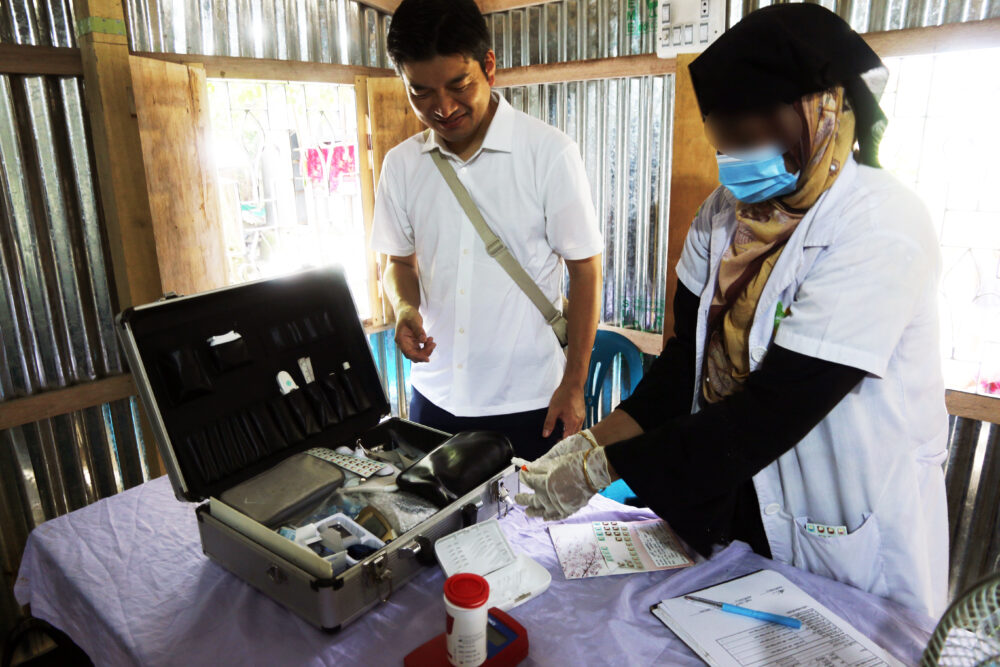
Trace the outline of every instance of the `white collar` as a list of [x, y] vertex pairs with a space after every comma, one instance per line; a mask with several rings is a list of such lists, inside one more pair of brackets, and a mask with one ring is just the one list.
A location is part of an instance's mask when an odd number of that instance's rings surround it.
[[[491, 95], [498, 100], [498, 105], [481, 146], [470, 159], [470, 160], [484, 150], [488, 150], [500, 152], [511, 152], [515, 115], [515, 111], [504, 97], [495, 92]], [[437, 133], [432, 130], [427, 130], [421, 152], [426, 153], [438, 148], [444, 155], [459, 158], [447, 148]]]

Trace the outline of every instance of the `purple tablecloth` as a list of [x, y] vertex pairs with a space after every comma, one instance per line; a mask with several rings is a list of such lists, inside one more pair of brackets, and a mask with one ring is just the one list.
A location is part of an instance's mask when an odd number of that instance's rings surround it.
[[[201, 552], [193, 505], [176, 501], [166, 478], [160, 478], [37, 527], [29, 538], [14, 591], [20, 603], [30, 604], [32, 613], [66, 632], [100, 665], [209, 665], [232, 664], [287, 665], [400, 665], [406, 654], [445, 628], [440, 568], [430, 568], [358, 621], [334, 635], [323, 634], [210, 561]], [[649, 612], [651, 604], [766, 567], [776, 569], [907, 664], [916, 663], [934, 625], [931, 619], [874, 596], [760, 557], [738, 542], [698, 565], [686, 570], [567, 581], [562, 574], [544, 523], [527, 517], [518, 509], [500, 522], [513, 545], [545, 566], [554, 578], [548, 592], [511, 612], [528, 630], [531, 646], [528, 665], [701, 665], [700, 661]], [[570, 521], [646, 519], [653, 514], [599, 497]]]

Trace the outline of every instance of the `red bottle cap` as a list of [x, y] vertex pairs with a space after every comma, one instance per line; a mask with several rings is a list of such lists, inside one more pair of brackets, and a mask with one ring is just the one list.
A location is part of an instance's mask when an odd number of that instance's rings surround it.
[[447, 600], [452, 604], [458, 607], [472, 609], [477, 608], [485, 604], [489, 597], [489, 584], [482, 576], [470, 573], [462, 573], [451, 576], [447, 579], [444, 586], [444, 593]]

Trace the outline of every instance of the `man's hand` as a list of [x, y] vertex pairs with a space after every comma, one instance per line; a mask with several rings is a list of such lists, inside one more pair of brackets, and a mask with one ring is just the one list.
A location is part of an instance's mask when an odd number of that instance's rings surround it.
[[436, 345], [432, 337], [428, 337], [423, 328], [422, 318], [417, 308], [406, 306], [396, 313], [395, 340], [397, 346], [406, 358], [416, 363], [427, 362]]
[[562, 438], [566, 438], [579, 432], [584, 422], [585, 416], [585, 404], [583, 388], [576, 383], [569, 383], [564, 381], [556, 390], [551, 398], [543, 428], [542, 437], [548, 438], [555, 429], [557, 420], [561, 420], [563, 425]]

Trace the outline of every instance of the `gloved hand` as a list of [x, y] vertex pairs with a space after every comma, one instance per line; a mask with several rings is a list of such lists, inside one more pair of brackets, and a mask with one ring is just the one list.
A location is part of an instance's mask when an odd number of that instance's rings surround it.
[[599, 447], [599, 446], [588, 428], [564, 439], [557, 443], [547, 452], [533, 462], [517, 457], [512, 458], [512, 463], [519, 469], [526, 465], [530, 467], [563, 455], [580, 451], [580, 452]]
[[587, 504], [591, 497], [611, 483], [607, 460], [603, 448], [597, 447], [556, 456], [548, 460], [540, 459], [527, 465], [527, 469], [520, 472], [520, 481], [535, 491], [534, 494], [523, 493], [515, 495], [515, 501], [526, 507], [527, 516], [542, 517], [546, 520], [559, 520], [569, 516]]

